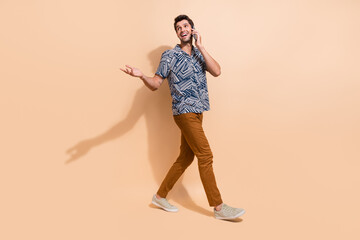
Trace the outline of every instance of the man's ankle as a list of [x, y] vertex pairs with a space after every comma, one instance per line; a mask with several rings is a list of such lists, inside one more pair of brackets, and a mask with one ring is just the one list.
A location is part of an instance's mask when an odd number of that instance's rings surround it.
[[221, 204], [215, 207], [215, 209], [216, 211], [220, 211], [222, 208], [222, 202]]

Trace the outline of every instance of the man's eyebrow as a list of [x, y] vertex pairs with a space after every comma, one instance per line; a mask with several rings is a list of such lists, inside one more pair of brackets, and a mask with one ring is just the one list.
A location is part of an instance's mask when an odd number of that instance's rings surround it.
[[[176, 29], [179, 29], [177, 28], [181, 27], [180, 23], [179, 25], [176, 25]], [[188, 25], [188, 23], [184, 23], [184, 24], [181, 25], [184, 26]]]

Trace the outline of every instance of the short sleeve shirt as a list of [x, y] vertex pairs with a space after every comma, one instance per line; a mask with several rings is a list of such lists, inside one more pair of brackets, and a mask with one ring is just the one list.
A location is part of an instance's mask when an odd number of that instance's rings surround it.
[[181, 49], [179, 45], [176, 45], [172, 50], [167, 50], [163, 53], [157, 70], [155, 74], [168, 79], [168, 83], [170, 88], [170, 92], [172, 97], [172, 107], [173, 115], [177, 115], [190, 112], [199, 113], [210, 110], [209, 98], [208, 94], [206, 74], [206, 66], [205, 61], [200, 51], [194, 46], [192, 48], [191, 56]]

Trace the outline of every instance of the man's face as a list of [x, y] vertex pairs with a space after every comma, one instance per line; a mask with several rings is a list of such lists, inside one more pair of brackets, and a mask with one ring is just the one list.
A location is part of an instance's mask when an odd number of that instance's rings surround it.
[[182, 42], [186, 43], [191, 42], [192, 36], [192, 28], [189, 22], [185, 19], [181, 21], [179, 21], [176, 25], [176, 33], [181, 42]]

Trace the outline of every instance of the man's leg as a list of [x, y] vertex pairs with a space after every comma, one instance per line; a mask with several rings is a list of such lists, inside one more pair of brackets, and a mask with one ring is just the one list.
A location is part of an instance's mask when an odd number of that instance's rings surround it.
[[213, 162], [213, 155], [210, 146], [203, 130], [202, 125], [203, 114], [189, 113], [174, 116], [175, 121], [181, 130], [186, 140], [192, 151], [196, 156], [198, 160], [198, 166], [202, 183], [204, 187], [208, 201], [210, 206], [217, 206], [222, 204], [222, 200], [221, 195], [218, 189], [216, 182], [212, 164]]
[[194, 158], [194, 154], [193, 152], [186, 141], [186, 140], [183, 134], [181, 134], [181, 140], [180, 153], [177, 159], [169, 170], [167, 174], [157, 192], [158, 193], [156, 194], [165, 199], [168, 193], [173, 187], [176, 182], [180, 177], [186, 169], [192, 162]]

